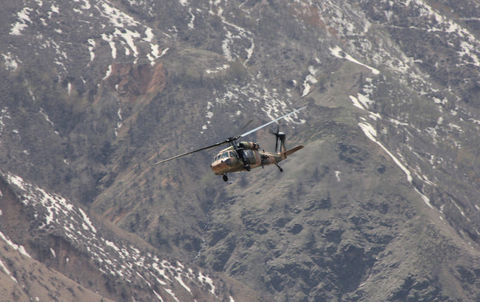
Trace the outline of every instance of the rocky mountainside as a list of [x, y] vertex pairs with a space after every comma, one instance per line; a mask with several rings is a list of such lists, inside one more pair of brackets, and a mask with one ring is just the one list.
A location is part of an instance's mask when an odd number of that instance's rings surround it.
[[[2, 196], [2, 229], [10, 235], [0, 234], [4, 247], [6, 264], [0, 263], [4, 274], [12, 280], [6, 278], [3, 298], [8, 301], [52, 300], [63, 301], [98, 301], [102, 299], [148, 301], [160, 300], [165, 301], [227, 300], [228, 296], [218, 294], [225, 292], [225, 283], [211, 280], [210, 276], [201, 271], [186, 267], [179, 260], [162, 259], [157, 256], [155, 250], [146, 243], [122, 235], [119, 231], [112, 233], [112, 228], [103, 227], [98, 229], [82, 208], [75, 205], [60, 195], [48, 193], [41, 188], [26, 182], [18, 176], [8, 174], [3, 176]], [[20, 242], [25, 245], [18, 245], [14, 242]]]
[[[479, 188], [480, 72], [480, 4], [474, 1], [407, 0], [403, 1], [311, 1], [235, 1], [83, 0], [69, 1], [43, 0], [9, 1], [3, 1], [0, 22], [0, 160], [2, 173], [0, 229], [3, 247], [0, 257], [1, 289], [9, 299], [72, 300], [110, 299], [120, 301], [404, 301], [480, 301], [480, 215]], [[300, 143], [306, 147], [283, 162], [284, 174], [272, 167], [231, 175], [228, 184], [210, 172], [209, 165], [213, 150], [162, 165], [153, 164], [159, 160], [216, 142], [242, 132], [242, 124], [259, 125], [304, 105], [309, 108], [281, 124], [289, 147]], [[265, 128], [249, 137], [267, 150], [274, 147], [273, 138]]]

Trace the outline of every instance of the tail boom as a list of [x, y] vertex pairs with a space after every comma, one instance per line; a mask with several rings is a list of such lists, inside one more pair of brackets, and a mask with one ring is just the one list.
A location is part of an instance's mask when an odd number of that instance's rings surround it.
[[298, 145], [300, 146], [297, 146], [289, 150], [282, 152], [282, 159], [288, 158], [286, 157], [294, 153], [299, 150], [303, 149], [305, 147], [302, 145]]

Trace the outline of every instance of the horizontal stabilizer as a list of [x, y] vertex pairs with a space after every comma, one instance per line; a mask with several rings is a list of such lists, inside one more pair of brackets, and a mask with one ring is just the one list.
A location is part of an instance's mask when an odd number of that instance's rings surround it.
[[289, 150], [284, 153], [285, 157], [289, 156], [290, 155], [299, 150], [303, 149], [305, 147], [302, 145], [298, 145], [300, 146], [297, 146]]

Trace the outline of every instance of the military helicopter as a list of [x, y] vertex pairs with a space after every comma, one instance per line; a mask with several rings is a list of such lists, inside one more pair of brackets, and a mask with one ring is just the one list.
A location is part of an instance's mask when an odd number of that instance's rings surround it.
[[268, 152], [261, 150], [259, 144], [253, 142], [243, 141], [239, 141], [240, 139], [282, 119], [286, 118], [306, 108], [302, 107], [275, 119], [256, 128], [237, 136], [231, 137], [223, 141], [198, 149], [168, 158], [155, 163], [155, 165], [161, 164], [187, 155], [217, 147], [222, 145], [229, 144], [230, 146], [218, 152], [210, 166], [213, 171], [216, 175], [222, 175], [224, 182], [228, 181], [228, 173], [243, 171], [249, 171], [253, 168], [262, 167], [273, 164], [279, 168], [280, 172], [284, 170], [277, 164], [281, 161], [285, 159], [290, 155], [304, 147], [305, 146], [299, 145], [287, 151], [285, 144], [286, 137], [285, 133], [279, 131], [278, 125], [276, 132], [270, 132], [276, 136], [275, 152]]

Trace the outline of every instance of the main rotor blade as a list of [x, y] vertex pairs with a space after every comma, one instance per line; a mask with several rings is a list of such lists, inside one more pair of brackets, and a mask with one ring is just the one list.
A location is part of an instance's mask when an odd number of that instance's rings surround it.
[[170, 161], [175, 159], [195, 153], [201, 151], [213, 148], [222, 145], [230, 143], [248, 135], [257, 131], [271, 124], [276, 122], [281, 119], [285, 118], [298, 112], [306, 108], [306, 106], [302, 107], [282, 116], [262, 125], [256, 128], [242, 134], [238, 136], [232, 137], [229, 138], [221, 142], [216, 143], [205, 147], [188, 152], [177, 155], [160, 161], [155, 163], [155, 165], [156, 165]]
[[240, 130], [243, 131], [246, 129], [247, 129], [248, 125], [249, 127], [250, 125], [253, 121], [253, 119], [250, 120], [241, 127]]
[[275, 119], [256, 128], [244, 133], [237, 137], [240, 138], [244, 137], [261, 129], [269, 125], [287, 117], [296, 113], [306, 108], [306, 106], [304, 106], [289, 113]]
[[232, 140], [232, 138], [227, 139], [227, 140], [220, 142], [198, 149], [188, 152], [171, 157], [160, 161], [155, 163], [155, 165], [156, 165], [173, 160], [181, 157], [185, 156], [201, 151], [209, 149], [225, 144], [230, 143]]

